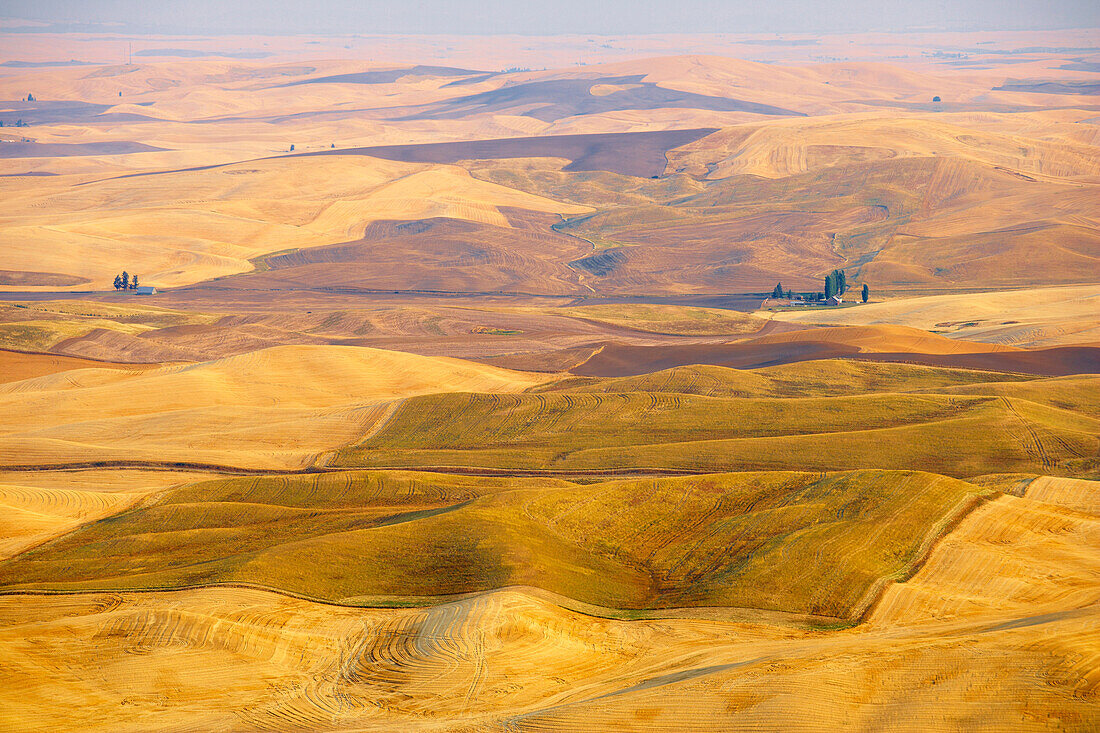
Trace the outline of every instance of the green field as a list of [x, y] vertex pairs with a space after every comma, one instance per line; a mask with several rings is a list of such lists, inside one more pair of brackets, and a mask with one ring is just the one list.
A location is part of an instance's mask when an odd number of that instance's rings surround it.
[[685, 367], [638, 377], [615, 379], [570, 378], [537, 388], [541, 393], [502, 395], [460, 393], [417, 397], [406, 401], [382, 430], [331, 455], [331, 466], [397, 468], [462, 466], [552, 470], [661, 469], [708, 472], [756, 470], [850, 470], [860, 468], [923, 470], [962, 478], [992, 472], [1023, 472], [1084, 475], [1093, 470], [1100, 440], [1096, 376], [1022, 382], [1019, 377], [980, 372], [899, 365], [833, 361], [788, 365], [749, 372], [713, 367]]
[[141, 589], [232, 582], [256, 583], [321, 599], [378, 604], [428, 599], [515, 585], [536, 586], [585, 603], [615, 609], [733, 606], [847, 619], [861, 612], [869, 590], [882, 579], [904, 575], [946, 521], [985, 490], [959, 480], [917, 472], [860, 471], [828, 476], [790, 472], [724, 474], [677, 478], [624, 480], [585, 485], [547, 479], [492, 479], [409, 473], [367, 472], [220, 480], [195, 484], [168, 493], [153, 504], [104, 519], [0, 565], [0, 588]]

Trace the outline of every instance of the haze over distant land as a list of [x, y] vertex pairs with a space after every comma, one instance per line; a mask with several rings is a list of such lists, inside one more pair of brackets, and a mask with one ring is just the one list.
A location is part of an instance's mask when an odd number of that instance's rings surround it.
[[10, 25], [8, 30], [202, 34], [301, 34], [402, 33], [554, 35], [558, 34], [799, 33], [1057, 29], [1100, 26], [1100, 5], [1090, 0], [912, 0], [908, 2], [883, 2], [879, 0], [774, 0], [765, 3], [742, 0], [680, 0], [674, 3], [655, 0], [552, 0], [541, 4], [508, 0], [367, 0], [331, 0], [306, 4], [285, 0], [206, 0], [147, 2], [140, 0], [6, 0], [0, 4], [0, 17], [34, 21], [34, 25]]
[[0, 25], [0, 68], [29, 69], [44, 65], [125, 64], [131, 51], [134, 64], [189, 59], [225, 59], [305, 62], [339, 59], [357, 63], [357, 70], [371, 65], [444, 66], [487, 71], [565, 68], [663, 56], [716, 55], [766, 63], [879, 62], [964, 70], [1000, 66], [1014, 73], [1022, 60], [1048, 59], [1075, 65], [1065, 71], [1088, 71], [1100, 46], [1096, 29], [1005, 31], [929, 31], [833, 34], [728, 32], [605, 35], [582, 33], [563, 35], [448, 35], [360, 33], [345, 35], [304, 34], [160, 35], [96, 28], [88, 32], [63, 32], [50, 25], [29, 33], [25, 24], [16, 32]]

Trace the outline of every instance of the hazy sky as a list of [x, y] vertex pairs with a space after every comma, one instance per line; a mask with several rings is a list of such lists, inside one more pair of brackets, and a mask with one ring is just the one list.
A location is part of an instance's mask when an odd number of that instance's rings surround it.
[[118, 31], [202, 34], [235, 33], [270, 34], [316, 33], [321, 34], [432, 33], [486, 34], [509, 33], [532, 35], [572, 33], [610, 35], [656, 33], [692, 33], [833, 32], [854, 31], [1047, 29], [1100, 26], [1100, 0], [752, 0], [410, 0], [0, 0], [0, 17], [32, 19], [80, 30], [93, 30], [87, 26], [110, 24]]

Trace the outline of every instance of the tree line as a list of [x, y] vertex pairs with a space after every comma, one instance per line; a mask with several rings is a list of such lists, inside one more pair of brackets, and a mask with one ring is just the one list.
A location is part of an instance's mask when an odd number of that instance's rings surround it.
[[116, 275], [114, 279], [114, 286], [116, 290], [136, 290], [139, 286], [138, 276], [136, 275], [131, 276], [128, 272], [124, 271], [120, 275]]
[[[835, 269], [824, 278], [824, 292], [802, 293], [797, 294], [798, 298], [805, 301], [816, 301], [827, 300], [834, 296], [842, 296], [848, 288], [844, 270]], [[796, 298], [796, 294], [791, 289], [784, 289], [781, 283], [777, 283], [770, 295], [771, 298], [792, 300]], [[869, 287], [866, 283], [862, 285], [861, 300], [866, 303], [869, 299]]]
[[835, 269], [825, 278], [824, 291], [824, 295], [826, 300], [834, 296], [841, 296], [847, 290], [845, 272], [839, 269]]

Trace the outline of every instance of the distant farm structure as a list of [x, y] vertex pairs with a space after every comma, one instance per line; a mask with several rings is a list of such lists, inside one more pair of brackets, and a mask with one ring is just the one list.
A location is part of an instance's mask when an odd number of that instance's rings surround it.
[[[828, 274], [824, 279], [824, 292], [806, 292], [796, 293], [789, 289], [784, 289], [781, 283], [777, 283], [771, 292], [765, 299], [765, 303], [770, 300], [785, 301], [775, 304], [784, 307], [825, 306], [839, 306], [843, 304], [843, 295], [848, 288], [844, 271], [837, 269]], [[865, 283], [861, 287], [860, 298], [851, 300], [852, 304], [865, 303], [869, 301], [869, 286]]]

